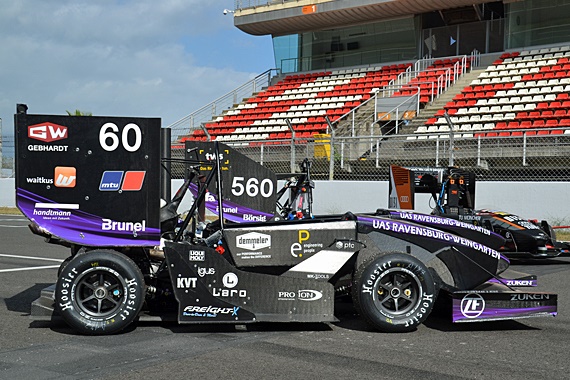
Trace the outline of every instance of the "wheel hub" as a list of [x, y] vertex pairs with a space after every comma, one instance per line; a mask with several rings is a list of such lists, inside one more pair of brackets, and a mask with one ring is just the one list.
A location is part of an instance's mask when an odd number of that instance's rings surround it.
[[98, 286], [94, 291], [94, 294], [95, 298], [100, 299], [98, 300], [104, 299], [107, 297], [108, 293], [106, 288], [102, 286]]

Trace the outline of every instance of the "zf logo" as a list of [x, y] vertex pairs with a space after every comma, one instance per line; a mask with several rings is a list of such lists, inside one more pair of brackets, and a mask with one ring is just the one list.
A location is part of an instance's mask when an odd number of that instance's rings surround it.
[[28, 137], [34, 139], [39, 140], [45, 142], [50, 142], [65, 139], [68, 137], [67, 132], [67, 127], [51, 123], [44, 123], [28, 126]]
[[146, 172], [144, 171], [105, 171], [102, 176], [99, 188], [100, 191], [140, 191], [143, 184]]
[[461, 313], [467, 318], [471, 319], [479, 317], [484, 311], [485, 307], [485, 301], [481, 295], [472, 293], [467, 295], [462, 299], [461, 304]]
[[68, 188], [72, 188], [76, 186], [76, 167], [55, 167], [54, 176], [54, 185], [57, 187]]

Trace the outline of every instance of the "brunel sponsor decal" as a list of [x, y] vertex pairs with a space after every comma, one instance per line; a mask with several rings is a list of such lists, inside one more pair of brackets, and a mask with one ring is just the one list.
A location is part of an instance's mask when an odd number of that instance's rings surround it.
[[141, 222], [121, 222], [113, 221], [109, 219], [102, 219], [102, 225], [101, 227], [103, 231], [118, 231], [133, 232], [137, 232], [146, 231], [146, 221], [144, 220]]
[[272, 236], [255, 232], [251, 232], [246, 234], [237, 236], [236, 239], [236, 244], [237, 248], [245, 249], [250, 251], [263, 249], [271, 247], [271, 237]]

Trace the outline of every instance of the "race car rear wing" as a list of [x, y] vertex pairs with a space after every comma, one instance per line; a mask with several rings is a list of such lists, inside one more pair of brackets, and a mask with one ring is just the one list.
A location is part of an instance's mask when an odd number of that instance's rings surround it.
[[414, 210], [416, 193], [430, 193], [436, 202], [436, 207], [439, 214], [449, 214], [456, 215], [461, 214], [465, 211], [475, 209], [475, 173], [458, 168], [407, 167], [390, 165], [389, 198], [389, 208]]

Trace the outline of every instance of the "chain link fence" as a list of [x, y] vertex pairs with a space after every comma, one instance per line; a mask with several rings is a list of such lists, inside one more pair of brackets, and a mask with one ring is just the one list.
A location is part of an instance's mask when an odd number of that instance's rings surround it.
[[[570, 130], [561, 130], [561, 134], [536, 135], [536, 131], [527, 130], [522, 136], [500, 137], [453, 137], [448, 134], [430, 135], [402, 135], [355, 137], [335, 137], [331, 135], [317, 135], [313, 138], [309, 138], [274, 141], [239, 141], [227, 143], [242, 153], [279, 174], [299, 172], [301, 162], [306, 158], [312, 161], [311, 172], [312, 178], [318, 180], [388, 180], [390, 165], [432, 167], [458, 166], [475, 172], [479, 180], [496, 181], [570, 181]], [[183, 150], [179, 149], [173, 152], [173, 157], [183, 157]], [[182, 173], [181, 167], [173, 172]]]

